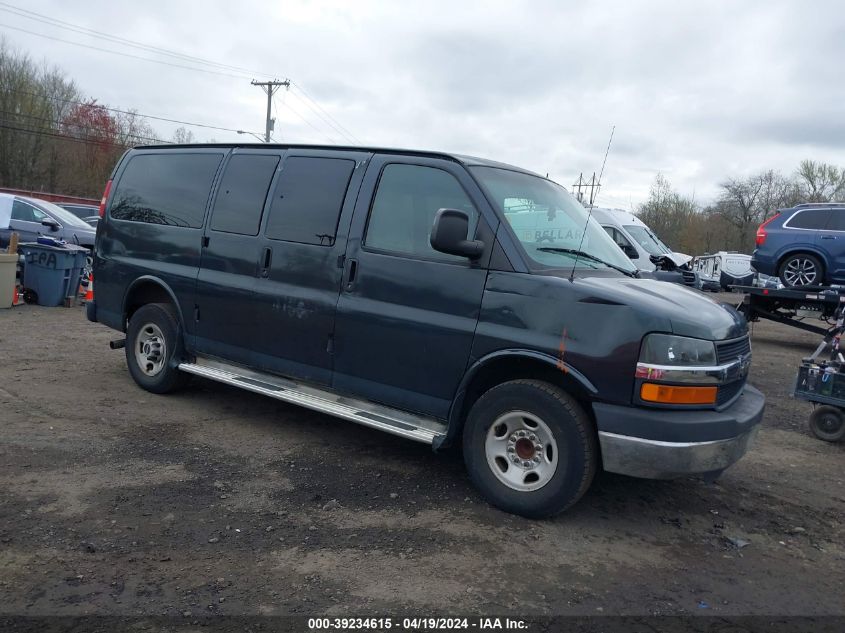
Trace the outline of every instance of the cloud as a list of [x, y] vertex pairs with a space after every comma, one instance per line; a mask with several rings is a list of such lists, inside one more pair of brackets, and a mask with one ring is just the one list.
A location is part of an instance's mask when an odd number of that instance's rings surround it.
[[[803, 157], [843, 163], [845, 128], [838, 111], [845, 95], [840, 68], [845, 46], [845, 21], [838, 2], [672, 2], [446, 1], [412, 2], [297, 0], [281, 3], [246, 0], [238, 2], [175, 3], [153, 0], [142, 5], [96, 0], [78, 6], [53, 0], [31, 0], [29, 10], [118, 36], [293, 80], [320, 104], [316, 106], [297, 89], [276, 95], [277, 138], [293, 142], [345, 141], [346, 129], [366, 144], [460, 152], [514, 163], [570, 185], [582, 173], [599, 172], [612, 125], [617, 126], [599, 202], [628, 207], [643, 201], [657, 172], [663, 172], [676, 188], [704, 203], [713, 199], [723, 178], [773, 168], [790, 173]], [[64, 68], [85, 92], [117, 107], [136, 107], [138, 112], [261, 132], [264, 126], [265, 95], [248, 83], [251, 76], [225, 77], [158, 65], [5, 30], [11, 43]], [[0, 22], [63, 38], [140, 55], [153, 55], [0, 12]], [[238, 135], [194, 130], [198, 137], [238, 142]], [[165, 124], [155, 124], [164, 136], [173, 133]]]

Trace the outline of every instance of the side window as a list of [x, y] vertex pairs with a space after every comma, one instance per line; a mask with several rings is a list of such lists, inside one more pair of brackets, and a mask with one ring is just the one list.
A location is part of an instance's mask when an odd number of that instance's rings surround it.
[[234, 155], [228, 163], [218, 190], [212, 213], [210, 228], [217, 231], [253, 236], [257, 235], [264, 205], [273, 175], [280, 160], [279, 156], [241, 155]]
[[613, 239], [617, 245], [621, 248], [632, 247], [632, 245], [628, 239], [617, 229], [615, 227], [603, 226], [605, 230]]
[[48, 215], [31, 205], [23, 201], [15, 199], [13, 205], [11, 219], [15, 220], [39, 223]]
[[845, 231], [845, 209], [837, 209], [831, 209], [831, 214], [826, 228], [829, 230], [838, 231]]
[[222, 158], [222, 154], [214, 153], [169, 153], [141, 154], [131, 158], [118, 183], [110, 209], [111, 218], [122, 220], [194, 228], [200, 228], [203, 224], [205, 209], [213, 180]]
[[808, 210], [800, 211], [787, 221], [787, 228], [810, 229], [820, 230], [825, 228], [830, 214], [830, 209], [810, 209]]
[[329, 158], [291, 157], [285, 160], [274, 194], [265, 233], [269, 239], [316, 245], [331, 246], [334, 242], [341, 209], [355, 164], [354, 160]]
[[464, 262], [466, 258], [440, 253], [432, 248], [429, 240], [435, 214], [440, 208], [453, 208], [466, 211], [470, 217], [470, 233], [473, 234], [478, 217], [478, 213], [468, 196], [455, 177], [444, 170], [423, 166], [400, 164], [389, 164], [384, 168], [372, 206], [364, 242], [367, 247], [421, 257]]

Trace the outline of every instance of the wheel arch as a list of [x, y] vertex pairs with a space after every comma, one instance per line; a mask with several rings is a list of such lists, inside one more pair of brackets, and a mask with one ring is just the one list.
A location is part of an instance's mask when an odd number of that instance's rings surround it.
[[127, 287], [122, 304], [123, 326], [125, 332], [128, 323], [135, 311], [144, 305], [151, 303], [171, 303], [176, 311], [180, 326], [184, 332], [184, 320], [181, 308], [175, 294], [168, 284], [159, 278], [151, 275], [145, 275], [136, 279]]
[[533, 350], [508, 349], [494, 352], [475, 361], [466, 372], [458, 388], [449, 413], [447, 434], [434, 444], [435, 451], [450, 446], [461, 434], [466, 416], [471, 406], [484, 392], [497, 385], [511, 380], [524, 379], [538, 379], [560, 387], [582, 404], [588, 415], [592, 416], [591, 402], [597, 393], [597, 389], [581, 372], [554, 356]]
[[795, 246], [790, 246], [783, 252], [779, 254], [776, 260], [775, 274], [779, 276], [781, 267], [785, 260], [790, 256], [803, 254], [807, 255], [811, 255], [819, 259], [824, 267], [822, 272], [825, 277], [830, 269], [830, 262], [826, 253], [814, 245], [803, 244]]

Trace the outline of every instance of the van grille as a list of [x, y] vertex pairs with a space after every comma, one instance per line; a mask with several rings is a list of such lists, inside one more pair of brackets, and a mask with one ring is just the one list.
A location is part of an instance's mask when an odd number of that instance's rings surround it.
[[681, 272], [683, 279], [683, 284], [686, 286], [695, 287], [696, 283], [696, 272], [689, 270], [682, 270]]
[[750, 341], [748, 335], [740, 338], [723, 341], [716, 341], [717, 360], [719, 364], [725, 364], [734, 361], [741, 356], [745, 356], [751, 352]]

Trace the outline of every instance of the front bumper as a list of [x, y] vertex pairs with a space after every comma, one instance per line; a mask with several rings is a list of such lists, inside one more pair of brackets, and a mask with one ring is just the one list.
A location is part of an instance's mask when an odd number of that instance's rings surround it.
[[756, 433], [763, 414], [765, 397], [756, 389], [747, 384], [742, 394], [733, 405], [721, 411], [701, 411], [653, 410], [637, 407], [625, 407], [595, 403], [594, 408], [598, 429], [604, 469], [610, 472], [650, 479], [669, 479], [697, 473], [710, 473], [722, 471], [740, 459], [747, 451]]

